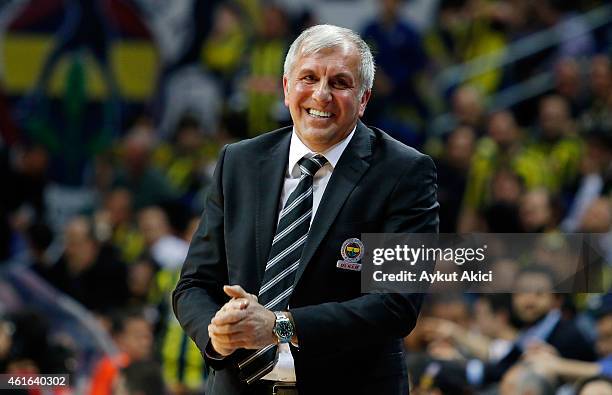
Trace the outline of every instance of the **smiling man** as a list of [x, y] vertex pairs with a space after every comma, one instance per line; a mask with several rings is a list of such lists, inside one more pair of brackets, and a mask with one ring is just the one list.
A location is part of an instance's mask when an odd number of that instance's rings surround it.
[[294, 125], [225, 147], [220, 154], [213, 185], [173, 297], [173, 309], [184, 329], [200, 348], [209, 370], [206, 394], [316, 394], [339, 393], [362, 394], [407, 394], [408, 384], [401, 339], [413, 329], [422, 303], [422, 294], [363, 294], [360, 289], [360, 271], [363, 252], [362, 233], [393, 233], [438, 232], [438, 211], [435, 168], [430, 158], [390, 138], [385, 132], [359, 122], [371, 95], [375, 67], [368, 45], [351, 30], [329, 25], [318, 25], [305, 30], [292, 44], [285, 59], [283, 85], [285, 99]]

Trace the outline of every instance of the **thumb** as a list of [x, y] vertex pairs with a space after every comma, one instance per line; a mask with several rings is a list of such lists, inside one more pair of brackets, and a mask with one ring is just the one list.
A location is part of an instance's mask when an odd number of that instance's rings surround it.
[[248, 298], [249, 294], [239, 285], [225, 285], [223, 288], [224, 292], [229, 296], [233, 298]]

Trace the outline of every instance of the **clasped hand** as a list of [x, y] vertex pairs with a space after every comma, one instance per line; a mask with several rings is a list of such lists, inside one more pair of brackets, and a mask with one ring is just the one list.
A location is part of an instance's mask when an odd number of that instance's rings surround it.
[[276, 318], [274, 313], [258, 303], [257, 296], [247, 293], [240, 285], [226, 286], [223, 289], [226, 294], [232, 298], [216, 313], [208, 327], [208, 331], [214, 350], [223, 356], [229, 355], [239, 348], [250, 349], [258, 349], [277, 342], [277, 339], [273, 332], [274, 323]]

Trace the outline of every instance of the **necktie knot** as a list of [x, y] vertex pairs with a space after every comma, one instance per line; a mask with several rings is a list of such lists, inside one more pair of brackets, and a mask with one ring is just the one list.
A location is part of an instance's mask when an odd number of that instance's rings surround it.
[[302, 174], [305, 174], [309, 176], [314, 176], [318, 170], [322, 167], [328, 162], [326, 158], [323, 155], [317, 154], [311, 157], [304, 157], [297, 162], [301, 170]]

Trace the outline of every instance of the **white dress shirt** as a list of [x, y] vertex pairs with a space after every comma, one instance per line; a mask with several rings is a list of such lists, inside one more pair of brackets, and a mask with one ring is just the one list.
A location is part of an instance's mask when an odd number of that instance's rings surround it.
[[[327, 185], [331, 177], [332, 173], [344, 151], [355, 133], [356, 126], [348, 136], [326, 151], [319, 153], [325, 157], [328, 162], [313, 176], [313, 211], [311, 219], [311, 224], [315, 216]], [[297, 164], [299, 160], [305, 156], [311, 156], [315, 155], [298, 137], [294, 129], [292, 133], [289, 151], [289, 159], [278, 209], [279, 214], [286, 203], [291, 193], [298, 185], [301, 174], [301, 170]], [[288, 344], [281, 344], [278, 349], [279, 357], [277, 362], [272, 371], [265, 375], [262, 379], [266, 380], [295, 382], [296, 378], [295, 374], [294, 363]]]

